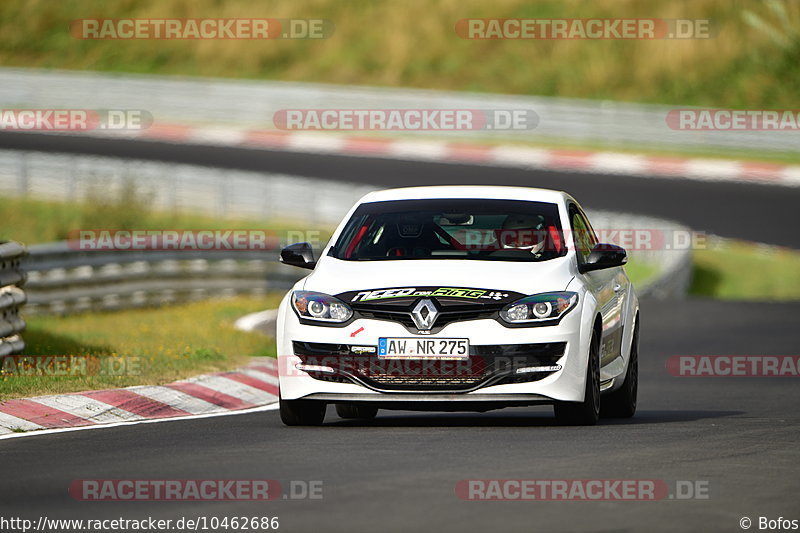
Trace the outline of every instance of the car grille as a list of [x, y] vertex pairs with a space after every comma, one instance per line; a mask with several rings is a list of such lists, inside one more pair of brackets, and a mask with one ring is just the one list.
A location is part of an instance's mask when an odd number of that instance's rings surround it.
[[375, 390], [390, 392], [400, 391], [465, 392], [486, 386], [507, 383], [518, 383], [536, 381], [554, 373], [550, 371], [516, 373], [517, 368], [556, 365], [565, 352], [566, 343], [550, 343], [471, 346], [469, 358], [461, 360], [383, 359], [374, 354], [368, 355], [355, 355], [350, 345], [300, 342], [294, 342], [294, 352], [305, 364], [331, 367], [335, 373], [312, 371], [308, 372], [313, 378], [325, 381], [361, 384]]
[[[460, 321], [495, 318], [502, 305], [488, 305], [481, 305], [479, 309], [475, 309], [476, 306], [449, 306], [441, 308], [431, 331], [435, 333], [448, 324]], [[353, 309], [363, 318], [389, 321], [399, 323], [406, 327], [409, 331], [416, 333], [418, 331], [412, 318], [409, 310], [384, 308], [373, 305], [367, 306], [354, 306]]]

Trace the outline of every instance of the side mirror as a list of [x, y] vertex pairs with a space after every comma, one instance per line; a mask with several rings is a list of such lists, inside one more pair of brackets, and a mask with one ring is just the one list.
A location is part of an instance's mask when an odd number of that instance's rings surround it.
[[611, 244], [596, 244], [590, 253], [585, 263], [578, 266], [581, 273], [621, 266], [627, 263], [627, 255], [624, 248]]
[[312, 246], [308, 242], [303, 242], [290, 245], [282, 249], [280, 255], [280, 261], [285, 264], [302, 268], [313, 269], [316, 264], [314, 257]]

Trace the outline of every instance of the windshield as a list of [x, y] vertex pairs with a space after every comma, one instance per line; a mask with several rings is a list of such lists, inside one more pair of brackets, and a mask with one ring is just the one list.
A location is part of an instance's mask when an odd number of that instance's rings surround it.
[[557, 205], [552, 203], [510, 200], [456, 199], [430, 199], [377, 202], [363, 204], [354, 212], [329, 255], [345, 260], [362, 260], [457, 259], [542, 262], [566, 254]]

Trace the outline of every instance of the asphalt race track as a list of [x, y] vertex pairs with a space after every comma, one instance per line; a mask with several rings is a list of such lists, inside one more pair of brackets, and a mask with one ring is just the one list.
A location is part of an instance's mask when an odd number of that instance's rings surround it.
[[[642, 310], [639, 412], [631, 421], [603, 421], [598, 427], [557, 427], [550, 408], [511, 409], [483, 414], [436, 414], [382, 411], [374, 422], [365, 424], [339, 420], [330, 407], [326, 425], [320, 428], [285, 428], [276, 411], [28, 437], [0, 441], [0, 517], [101, 518], [279, 516], [281, 531], [420, 531], [741, 531], [740, 518], [748, 516], [758, 530], [758, 517], [800, 519], [800, 397], [796, 378], [686, 378], [670, 376], [664, 365], [671, 355], [797, 355], [800, 303], [778, 304], [718, 302], [692, 299], [685, 301], [643, 301]], [[800, 248], [795, 222], [800, 190], [774, 187], [661, 180], [289, 154], [229, 149], [198, 149], [148, 143], [129, 143], [131, 153], [122, 154], [100, 144], [103, 155], [167, 157], [195, 163], [285, 172], [392, 185], [427, 183], [518, 183], [567, 189], [587, 206], [641, 212], [678, 219], [695, 229]], [[323, 498], [266, 502], [81, 502], [69, 497], [68, 486], [78, 479], [275, 479], [287, 488], [292, 480], [323, 481]], [[464, 479], [645, 479], [695, 482], [708, 487], [709, 498], [603, 502], [471, 502], [458, 499], [455, 484]], [[38, 146], [41, 150], [68, 151], [69, 146]], [[3, 134], [0, 141], [6, 147], [14, 140]]]
[[[678, 378], [665, 372], [665, 359], [673, 354], [790, 354], [797, 350], [796, 322], [800, 304], [765, 305], [693, 301], [688, 303], [646, 302], [643, 307], [640, 408], [634, 419], [586, 428], [556, 427], [549, 408], [503, 410], [484, 414], [426, 414], [384, 411], [373, 424], [340, 421], [329, 407], [327, 424], [320, 428], [285, 428], [275, 411], [252, 414], [114, 428], [8, 440], [0, 443], [3, 458], [0, 511], [5, 516], [85, 518], [278, 515], [282, 531], [737, 531], [741, 516], [793, 517], [800, 513], [796, 497], [800, 488], [800, 401], [796, 380], [789, 378]], [[277, 479], [284, 487], [292, 480], [322, 480], [324, 499], [299, 501], [183, 503], [165, 502], [78, 502], [69, 497], [67, 487], [76, 479]], [[457, 481], [469, 479], [649, 479], [707, 481], [710, 499], [643, 502], [470, 502], [457, 499], [454, 489]]]

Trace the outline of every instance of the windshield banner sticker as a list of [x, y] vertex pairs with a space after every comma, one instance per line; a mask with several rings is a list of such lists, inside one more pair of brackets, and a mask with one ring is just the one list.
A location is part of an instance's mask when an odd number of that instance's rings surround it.
[[[424, 287], [420, 288], [410, 287], [396, 288], [362, 291], [357, 292], [350, 301], [353, 302], [362, 302], [380, 300], [406, 298], [413, 298], [426, 296], [431, 297], [452, 298], [476, 300], [493, 300], [498, 301], [506, 299], [511, 295], [517, 294], [513, 293], [484, 289], [445, 287]], [[339, 298], [352, 293], [345, 293], [345, 295], [340, 295]]]

